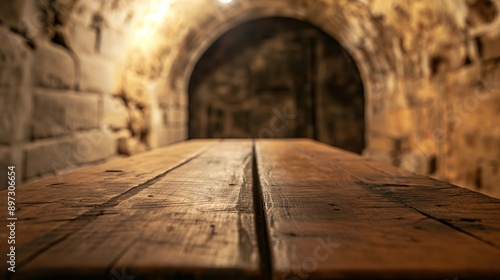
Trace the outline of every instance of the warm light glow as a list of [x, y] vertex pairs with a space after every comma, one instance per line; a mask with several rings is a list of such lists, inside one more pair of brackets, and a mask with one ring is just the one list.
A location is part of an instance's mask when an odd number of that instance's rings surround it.
[[157, 5], [153, 5], [151, 8], [150, 13], [147, 15], [146, 19], [146, 23], [149, 24], [156, 24], [163, 20], [169, 10], [169, 7], [172, 1], [170, 0], [162, 0], [164, 1], [160, 1]]
[[219, 0], [220, 3], [227, 4], [233, 1], [231, 0]]
[[147, 14], [139, 28], [136, 32], [135, 37], [136, 40], [141, 41], [151, 36], [152, 33], [165, 18], [170, 10], [170, 4], [175, 0], [161, 0], [152, 3], [147, 10]]

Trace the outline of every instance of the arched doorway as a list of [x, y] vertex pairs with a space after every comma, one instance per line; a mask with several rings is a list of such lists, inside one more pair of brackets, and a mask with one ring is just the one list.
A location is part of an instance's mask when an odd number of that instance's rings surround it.
[[189, 83], [189, 138], [201, 138], [256, 137], [267, 138], [300, 137], [310, 138], [351, 151], [360, 153], [365, 147], [365, 111], [364, 90], [360, 75], [354, 61], [338, 42], [316, 26], [303, 21], [289, 18], [275, 17], [248, 21], [228, 31], [212, 44], [196, 64]]

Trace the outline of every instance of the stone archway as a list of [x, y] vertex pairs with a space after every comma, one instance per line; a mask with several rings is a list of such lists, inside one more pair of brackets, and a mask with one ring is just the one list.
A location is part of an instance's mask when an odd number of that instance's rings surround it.
[[359, 72], [351, 56], [338, 42], [316, 26], [309, 23], [291, 18], [272, 17], [262, 19], [252, 20], [238, 25], [218, 38], [201, 57], [194, 70], [189, 85], [189, 138], [216, 138], [247, 137], [270, 138], [286, 137], [291, 138], [303, 137], [315, 139], [351, 151], [361, 153], [364, 148], [364, 136], [365, 130], [364, 115], [365, 111], [363, 86]]
[[[236, 5], [218, 17], [212, 15], [199, 20], [205, 25], [191, 28], [186, 34], [186, 39], [182, 41], [181, 50], [168, 73], [168, 87], [174, 92], [182, 97], [188, 95], [189, 82], [195, 67], [200, 58], [213, 43], [225, 33], [235, 27], [245, 22], [264, 18], [275, 17], [291, 18], [308, 22], [318, 27], [341, 44], [358, 68], [364, 88], [364, 102], [365, 110], [364, 123], [365, 131], [364, 135], [366, 149], [369, 149], [371, 127], [373, 110], [382, 99], [392, 95], [396, 90], [393, 84], [387, 84], [387, 81], [394, 80], [395, 74], [392, 66], [394, 58], [391, 54], [381, 51], [387, 44], [392, 45], [392, 43], [370, 33], [379, 28], [378, 22], [369, 16], [364, 8], [355, 5], [335, 7], [338, 11], [327, 9], [318, 4], [301, 6], [297, 7], [287, 1], [278, 1], [271, 6], [257, 2], [247, 5]], [[396, 100], [395, 97], [388, 100]], [[389, 120], [379, 120], [384, 122]]]
[[[364, 87], [365, 107], [365, 148], [362, 154], [396, 165], [404, 166], [413, 171], [426, 170], [426, 158], [443, 153], [444, 149], [440, 143], [433, 140], [432, 132], [443, 128], [443, 123], [430, 121], [430, 116], [437, 115], [442, 116], [439, 106], [441, 87], [439, 80], [431, 78], [434, 58], [444, 53], [440, 49], [453, 49], [442, 63], [443, 67], [450, 67], [461, 60], [452, 57], [454, 53], [460, 52], [460, 58], [466, 54], [460, 50], [463, 41], [463, 32], [457, 32], [458, 25], [448, 25], [446, 21], [435, 22], [438, 27], [448, 31], [442, 34], [458, 34], [458, 36], [435, 36], [435, 30], [427, 30], [428, 19], [449, 18], [453, 23], [449, 9], [436, 3], [431, 5], [421, 5], [415, 2], [388, 3], [384, 1], [369, 3], [357, 1], [331, 1], [327, 0], [313, 1], [300, 0], [296, 1], [278, 0], [272, 2], [256, 0], [232, 1], [230, 5], [207, 4], [189, 12], [198, 16], [196, 21], [186, 21], [181, 35], [174, 41], [168, 41], [168, 57], [166, 65], [160, 100], [174, 99], [179, 101], [180, 115], [187, 115], [188, 84], [195, 65], [206, 50], [225, 32], [246, 21], [270, 17], [288, 17], [309, 22], [320, 28], [338, 41], [349, 53], [358, 67]], [[429, 148], [421, 161], [404, 164], [416, 148], [422, 139], [428, 139], [435, 145]], [[409, 29], [421, 35], [421, 40], [416, 40], [401, 23], [414, 22]], [[437, 113], [423, 116], [419, 111], [422, 105]], [[434, 15], [430, 18], [418, 16], [422, 11]]]

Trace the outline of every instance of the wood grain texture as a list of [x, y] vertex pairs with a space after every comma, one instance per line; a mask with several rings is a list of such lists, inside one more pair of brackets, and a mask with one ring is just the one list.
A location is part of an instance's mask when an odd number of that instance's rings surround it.
[[124, 199], [108, 205], [99, 212], [86, 213], [91, 217], [91, 221], [78, 227], [72, 227], [69, 235], [29, 261], [15, 276], [22, 278], [59, 277], [93, 277], [106, 278], [112, 270], [118, 272], [125, 268], [128, 275], [133, 275], [140, 279], [183, 278], [217, 278], [230, 276], [238, 279], [259, 278], [259, 259], [253, 210], [251, 170], [252, 141], [222, 141], [188, 162], [170, 171], [155, 181]]
[[[19, 187], [17, 191], [18, 216], [16, 245], [17, 271], [13, 279], [67, 278], [72, 279], [127, 279], [127, 275], [140, 279], [374, 279], [500, 279], [500, 201], [456, 186], [405, 171], [309, 140], [198, 140], [181, 143], [141, 155], [79, 170], [68, 174]], [[0, 243], [2, 252], [7, 252], [4, 235]], [[2, 269], [6, 270], [5, 254], [1, 253]], [[7, 212], [0, 210], [0, 218], [5, 221]], [[4, 210], [6, 200], [2, 199], [0, 205]], [[7, 197], [4, 190], [0, 197]]]
[[343, 151], [329, 146], [305, 140], [307, 141], [295, 141], [294, 145], [299, 151], [329, 162], [355, 178], [365, 183], [367, 187], [391, 197], [418, 211], [431, 218], [462, 231], [500, 249], [500, 200], [424, 176], [420, 176], [404, 170], [372, 160], [368, 160], [355, 155], [347, 154]]
[[[393, 178], [370, 168], [357, 169], [365, 161], [358, 156], [327, 147], [308, 140], [284, 141], [262, 141], [257, 142], [256, 153], [260, 182], [266, 215], [271, 258], [273, 267], [273, 279], [340, 279], [355, 278], [384, 279], [427, 278], [431, 279], [498, 278], [500, 274], [500, 251], [494, 243], [499, 233], [493, 222], [498, 216], [494, 217], [500, 208], [497, 200], [420, 176], [409, 174]], [[472, 229], [458, 228], [434, 216], [439, 214], [429, 203], [439, 204], [446, 197], [446, 207], [440, 208], [452, 211], [450, 215], [469, 213], [476, 219], [487, 222], [490, 239], [484, 240], [475, 235]], [[399, 191], [406, 188], [423, 191], [418, 195]], [[409, 185], [402, 185], [404, 181], [409, 181]]]
[[[95, 217], [105, 212], [107, 207], [127, 198], [130, 193], [144, 187], [144, 185], [179, 165], [193, 158], [215, 144], [219, 140], [197, 140], [171, 146], [146, 153], [131, 158], [116, 160], [94, 167], [85, 168], [63, 175], [46, 179], [27, 185], [18, 187], [16, 191], [17, 210], [16, 215], [18, 219], [16, 230], [17, 266], [21, 267], [53, 244], [62, 240]], [[6, 255], [2, 253], [0, 258], [2, 271], [6, 271]], [[2, 238], [0, 245], [2, 252], [6, 252], [7, 248], [6, 240]], [[0, 211], [0, 220], [6, 220], [7, 211]], [[2, 209], [6, 209], [6, 199], [0, 201]], [[1, 190], [0, 197], [6, 198], [6, 192]], [[2, 233], [5, 232], [2, 226]]]

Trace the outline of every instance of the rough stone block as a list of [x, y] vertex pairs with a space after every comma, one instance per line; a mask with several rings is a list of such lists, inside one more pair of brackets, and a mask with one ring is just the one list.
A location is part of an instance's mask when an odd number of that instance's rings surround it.
[[124, 33], [114, 30], [107, 28], [101, 29], [101, 39], [99, 49], [100, 54], [104, 56], [115, 60], [119, 60], [123, 58], [126, 52], [126, 44], [125, 40], [126, 40]]
[[38, 90], [34, 96], [33, 136], [36, 138], [42, 138], [59, 135], [68, 134], [76, 130], [97, 128], [99, 124], [99, 96], [92, 94], [76, 94], [66, 91], [61, 92], [53, 91], [46, 91]]
[[[23, 12], [20, 30], [26, 29], [29, 38], [42, 38], [45, 40], [50, 41], [51, 39], [52, 32], [47, 32], [47, 22], [46, 13], [40, 9], [41, 1], [24, 0], [20, 0], [25, 2], [25, 6]], [[63, 26], [65, 24], [65, 20], [64, 16], [59, 16], [58, 19]], [[50, 18], [54, 14], [50, 15], [48, 21], [54, 18]]]
[[167, 131], [167, 136], [168, 142], [169, 144], [179, 142], [185, 140], [187, 135], [187, 129], [183, 126], [176, 124], [177, 125], [170, 126]]
[[159, 103], [159, 106], [163, 108], [166, 107], [171, 106], [169, 105], [174, 103], [171, 101], [172, 97], [171, 99], [172, 94], [167, 90], [163, 90], [165, 91], [159, 91], [157, 95]]
[[390, 136], [392, 138], [399, 138], [404, 137], [410, 134], [412, 130], [413, 122], [412, 114], [410, 109], [400, 108], [400, 109], [388, 111], [384, 111], [377, 114], [373, 114], [370, 122], [371, 124], [371, 130], [381, 133], [381, 134]]
[[96, 34], [95, 30], [88, 27], [85, 27], [77, 23], [73, 23], [68, 26], [69, 30], [68, 34], [69, 36], [69, 44], [72, 50], [78, 53], [92, 54], [95, 50], [96, 44]]
[[179, 130], [180, 137], [180, 141], [183, 141], [187, 139], [188, 137], [188, 129], [187, 125], [184, 125], [180, 127], [180, 132]]
[[130, 117], [130, 121], [128, 126], [133, 133], [135, 135], [139, 135], [148, 128], [148, 120], [146, 119], [144, 114], [142, 110], [137, 107], [136, 105], [129, 103], [128, 105], [128, 109]]
[[483, 60], [487, 60], [496, 58], [500, 57], [500, 36], [497, 36], [493, 38], [485, 37], [483, 37], [480, 39], [482, 47], [482, 51], [481, 56]]
[[373, 134], [370, 134], [368, 143], [367, 148], [371, 150], [376, 150], [388, 152], [395, 151], [396, 147], [394, 139], [380, 135], [372, 133]]
[[164, 145], [165, 139], [165, 132], [164, 113], [161, 109], [156, 106], [152, 106], [148, 111], [148, 116], [150, 125], [149, 126], [149, 132], [147, 140], [149, 148], [156, 148]]
[[106, 61], [101, 58], [83, 55], [79, 55], [79, 58], [81, 70], [81, 74], [79, 86], [80, 90], [90, 92], [107, 93], [111, 93], [115, 88], [115, 81], [114, 68], [111, 62]]
[[492, 64], [490, 64], [484, 67], [483, 68], [483, 73], [481, 73], [481, 77], [478, 73], [474, 76], [470, 75], [473, 77], [480, 77], [481, 80], [485, 87], [487, 91], [499, 90], [500, 88], [500, 64], [496, 63]]
[[179, 99], [179, 103], [180, 107], [187, 107], [189, 105], [188, 102], [188, 94], [182, 93], [181, 95], [180, 93]]
[[20, 89], [0, 90], [0, 144], [9, 144], [23, 141], [28, 138], [28, 123], [30, 118], [30, 114], [32, 106], [32, 101], [30, 91], [25, 88], [18, 88]]
[[169, 108], [165, 110], [166, 115], [166, 119], [169, 124], [173, 124], [182, 125], [187, 123], [188, 121], [188, 109], [177, 106], [169, 106]]
[[157, 143], [157, 147], [161, 147], [170, 144], [168, 136], [169, 135], [168, 132], [167, 127], [163, 125], [156, 127], [157, 132], [156, 134], [157, 140], [156, 145]]
[[[475, 151], [479, 154], [483, 154], [484, 158], [494, 160], [500, 159], [500, 134], [500, 130], [496, 130], [497, 134], [493, 134], [493, 130], [488, 133], [480, 136], [481, 138], [479, 142], [479, 151]], [[476, 137], [482, 133], [478, 131], [477, 130]]]
[[447, 50], [445, 54], [445, 55], [449, 69], [458, 69], [462, 67], [465, 60], [465, 58], [467, 54], [467, 52], [464, 45], [459, 45], [455, 47]]
[[167, 110], [166, 108], [166, 112], [167, 122], [170, 124], [174, 123], [179, 121], [178, 116], [178, 111], [176, 107], [177, 106], [169, 106]]
[[107, 1], [103, 1], [101, 9], [106, 12], [103, 12], [104, 20], [107, 26], [114, 29], [118, 29], [122, 28], [122, 29], [130, 23], [130, 19], [129, 17], [131, 12], [135, 12], [137, 13], [144, 4], [140, 2], [129, 1], [113, 2]]
[[476, 173], [479, 177], [477, 178], [476, 183], [480, 183], [480, 185], [476, 186], [479, 190], [485, 193], [495, 197], [500, 197], [500, 188], [498, 188], [498, 183], [500, 180], [500, 161], [483, 161], [479, 162], [478, 170], [480, 171]]
[[70, 21], [76, 22], [83, 26], [91, 26], [95, 15], [100, 9], [102, 5], [102, 1], [96, 0], [89, 0], [85, 1], [76, 1], [73, 8], [74, 12], [71, 15]]
[[179, 106], [177, 110], [178, 120], [179, 122], [183, 123], [187, 123], [188, 121], [188, 108], [186, 107]]
[[182, 97], [186, 95], [180, 93], [176, 91], [174, 91], [170, 93], [170, 99], [169, 101], [171, 105], [180, 106], [183, 101], [181, 101]]
[[479, 64], [473, 64], [469, 66], [465, 66], [447, 74], [446, 77], [446, 83], [450, 85], [454, 85], [457, 87], [462, 87], [467, 88], [465, 87], [475, 86], [475, 83], [477, 83], [477, 80], [480, 75], [481, 68]]
[[0, 46], [0, 88], [9, 88], [22, 86], [28, 84], [31, 70], [30, 66], [32, 55], [32, 51], [28, 48], [24, 39], [18, 35], [11, 32], [7, 29], [3, 27], [0, 27], [0, 41], [3, 42]]
[[118, 141], [118, 150], [120, 154], [131, 155], [137, 154], [146, 151], [146, 148], [144, 144], [140, 142], [137, 138], [120, 138]]
[[115, 130], [127, 127], [129, 120], [129, 114], [126, 106], [123, 101], [119, 98], [114, 98], [110, 96], [106, 95], [103, 98], [103, 118], [102, 123], [107, 126], [114, 130]]
[[115, 137], [113, 133], [105, 129], [100, 129], [88, 132], [82, 133], [77, 134], [73, 143], [73, 156], [78, 164], [83, 164], [96, 162], [107, 158], [115, 154], [117, 150], [117, 143]]
[[123, 88], [125, 93], [128, 98], [139, 104], [149, 104], [150, 100], [149, 99], [148, 91], [149, 91], [148, 87], [147, 78], [138, 76], [134, 73], [127, 73], [124, 80]]
[[395, 164], [395, 160], [391, 152], [386, 150], [367, 149], [363, 151], [363, 156], [375, 160], [388, 164], [392, 164], [393, 165]]
[[55, 138], [33, 142], [27, 145], [24, 150], [26, 162], [25, 178], [28, 179], [44, 175], [55, 174], [61, 171], [66, 170], [73, 169], [84, 164], [93, 163], [108, 158], [116, 153], [116, 141], [113, 133], [103, 129], [99, 129], [88, 132], [79, 133], [72, 137], [67, 136], [55, 139]]
[[68, 52], [63, 47], [53, 44], [40, 42], [37, 46], [34, 55], [34, 61], [36, 61], [33, 66], [33, 81], [35, 86], [49, 88], [70, 89], [74, 87], [75, 81], [75, 62]]
[[24, 0], [2, 0], [0, 3], [0, 21], [5, 22], [13, 26], [17, 27], [19, 26], [24, 13], [25, 6], [28, 1]]
[[165, 141], [167, 145], [174, 143], [175, 143], [174, 134], [175, 134], [174, 129], [176, 129], [172, 127], [168, 127], [165, 131], [166, 135], [165, 133], [166, 140]]
[[42, 176], [42, 175], [55, 174], [60, 171], [77, 167], [77, 166], [73, 157], [73, 143], [71, 138], [61, 138], [57, 139], [53, 139], [40, 141], [28, 144], [24, 150], [24, 155], [26, 163], [25, 178], [26, 179]]
[[127, 129], [121, 129], [121, 130], [114, 132], [114, 136], [116, 141], [123, 138], [131, 138], [132, 136], [131, 131]]

